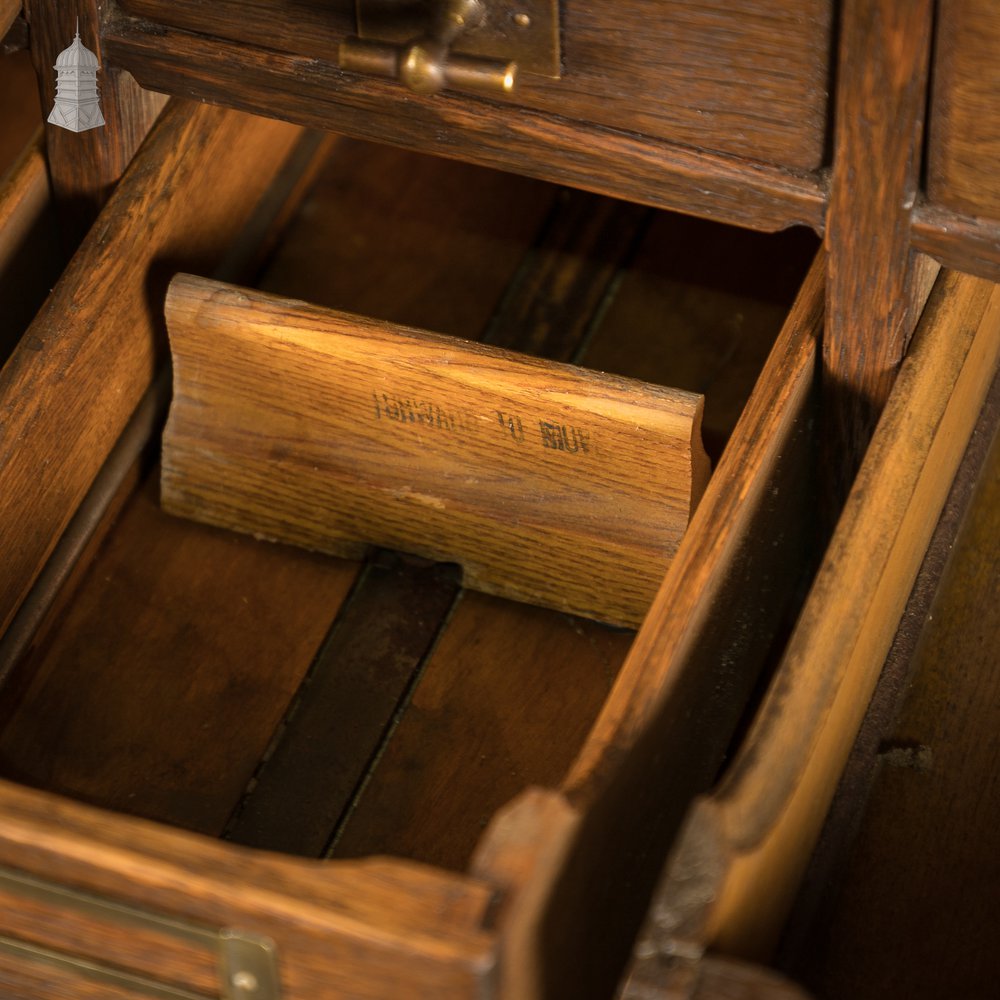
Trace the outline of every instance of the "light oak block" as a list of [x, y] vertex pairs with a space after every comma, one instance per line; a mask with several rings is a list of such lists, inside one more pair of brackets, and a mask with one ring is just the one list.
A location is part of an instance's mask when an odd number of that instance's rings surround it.
[[174, 362], [175, 394], [163, 446], [163, 504], [172, 513], [334, 554], [355, 554], [366, 542], [462, 564], [468, 587], [631, 626], [642, 620], [707, 479], [708, 464], [699, 440], [703, 397], [506, 352], [181, 275], [167, 294], [167, 320]]

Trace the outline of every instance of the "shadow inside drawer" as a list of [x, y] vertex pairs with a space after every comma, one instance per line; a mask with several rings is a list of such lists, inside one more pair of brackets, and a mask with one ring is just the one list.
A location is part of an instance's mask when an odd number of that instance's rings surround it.
[[[632, 632], [463, 590], [456, 569], [380, 550], [362, 562], [335, 559], [238, 536], [166, 516], [156, 504], [157, 468], [142, 470], [100, 542], [89, 549], [8, 682], [0, 717], [0, 775], [82, 800], [256, 846], [315, 856], [396, 855], [463, 869], [488, 819], [529, 785], [557, 786], [588, 734], [632, 642]], [[816, 237], [802, 230], [767, 236], [676, 216], [469, 166], [339, 139], [258, 278], [260, 288], [333, 307], [706, 394], [704, 437], [713, 460], [721, 454], [815, 251]]]

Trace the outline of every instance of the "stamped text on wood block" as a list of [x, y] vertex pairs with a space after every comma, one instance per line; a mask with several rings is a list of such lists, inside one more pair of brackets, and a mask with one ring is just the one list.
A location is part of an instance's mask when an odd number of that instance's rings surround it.
[[174, 366], [174, 398], [164, 438], [162, 494], [166, 510], [216, 525], [337, 555], [356, 555], [371, 543], [462, 564], [466, 586], [619, 624], [639, 624], [685, 529], [709, 472], [699, 435], [703, 397], [533, 358], [183, 275], [173, 280], [167, 300], [167, 320]]

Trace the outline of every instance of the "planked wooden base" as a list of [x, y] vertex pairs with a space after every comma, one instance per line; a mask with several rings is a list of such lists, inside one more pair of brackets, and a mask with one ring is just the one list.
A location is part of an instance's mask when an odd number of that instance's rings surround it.
[[338, 555], [354, 555], [368, 541], [463, 565], [468, 587], [626, 626], [641, 622], [708, 477], [708, 462], [700, 443], [701, 397], [327, 310], [188, 276], [177, 277], [168, 293], [167, 316], [174, 361], [175, 397], [164, 438], [163, 503], [168, 512]]

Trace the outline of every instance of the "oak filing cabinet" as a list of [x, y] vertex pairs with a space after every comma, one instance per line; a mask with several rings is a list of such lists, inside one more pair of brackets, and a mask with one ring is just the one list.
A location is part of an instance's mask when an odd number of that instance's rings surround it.
[[[55, 58], [78, 28], [100, 57], [105, 127], [77, 134], [49, 128], [45, 156], [65, 234], [82, 242], [0, 374], [0, 609], [5, 686], [0, 785], [0, 981], [10, 996], [324, 997], [801, 996], [796, 988], [746, 961], [766, 963], [779, 936], [953, 476], [995, 374], [1000, 338], [1000, 183], [992, 166], [1000, 136], [1000, 15], [987, 0], [871, 0], [547, 2], [463, 4], [165, 0], [28, 2], [0, 8], [27, 41], [49, 104]], [[673, 224], [674, 267], [712, 242], [745, 241], [748, 255], [783, 236], [728, 235], [710, 222], [768, 234], [803, 226], [823, 239], [719, 438], [714, 473], [642, 626], [633, 637], [509, 608], [479, 612], [443, 571], [380, 553], [353, 569], [213, 538], [218, 569], [180, 558], [188, 529], [161, 526], [140, 472], [159, 429], [167, 379], [161, 312], [166, 282], [178, 270], [249, 281], [329, 156], [363, 163], [330, 184], [343, 198], [368, 196], [380, 175], [402, 191], [383, 211], [345, 213], [336, 248], [366, 235], [377, 270], [370, 302], [411, 295], [442, 254], [493, 311], [477, 322], [517, 328], [541, 321], [517, 296], [567, 287], [556, 322], [592, 331], [645, 224], [621, 222], [639, 205], [710, 221]], [[519, 694], [551, 704], [544, 727], [509, 693], [507, 721], [547, 764], [518, 774], [508, 801], [496, 773], [482, 771], [499, 796], [456, 864], [340, 854], [322, 837], [314, 859], [209, 838], [208, 804], [176, 806], [202, 819], [171, 822], [168, 794], [147, 810], [129, 807], [151, 758], [135, 747], [166, 705], [193, 720], [212, 703], [217, 715], [176, 738], [213, 747], [227, 782], [261, 789], [320, 682], [312, 663], [374, 588], [364, 575], [445, 603], [417, 615], [448, 622], [430, 657], [454, 672], [412, 666], [387, 701], [357, 780], [391, 756], [409, 724], [461, 757], [481, 722], [455, 721], [467, 649], [490, 663], [468, 697], [491, 698], [490, 673], [534, 678]], [[436, 242], [401, 221], [407, 192], [456, 233], [472, 216], [501, 227], [493, 244]], [[35, 147], [0, 191], [7, 229], [48, 197]], [[153, 561], [165, 589], [153, 611], [117, 620], [130, 567]], [[572, 672], [605, 670], [614, 667], [560, 752], [549, 746], [587, 685]], [[132, 727], [119, 760], [90, 761], [81, 749], [110, 717]], [[204, 596], [246, 587], [261, 603], [250, 626]], [[432, 196], [414, 180], [430, 161], [413, 153], [446, 157], [450, 189]], [[253, 721], [260, 767], [244, 775], [226, 754]], [[575, 272], [559, 239], [561, 218], [600, 262]], [[127, 710], [83, 691], [93, 677], [136, 694]], [[279, 662], [303, 665], [255, 689], [245, 665]], [[158, 543], [119, 558], [120, 538], [143, 537], [155, 520]], [[102, 767], [121, 771], [104, 798], [89, 781]], [[802, 234], [779, 246], [802, 262], [813, 246]], [[164, 679], [136, 653], [159, 643]], [[347, 298], [365, 303], [365, 279], [351, 273]], [[382, 674], [358, 676], [359, 692], [381, 691]], [[533, 211], [548, 236], [516, 228]], [[240, 813], [215, 825], [236, 842]], [[437, 795], [463, 784], [445, 768]], [[503, 256], [520, 239], [519, 271]], [[80, 721], [77, 702], [103, 707]]]

